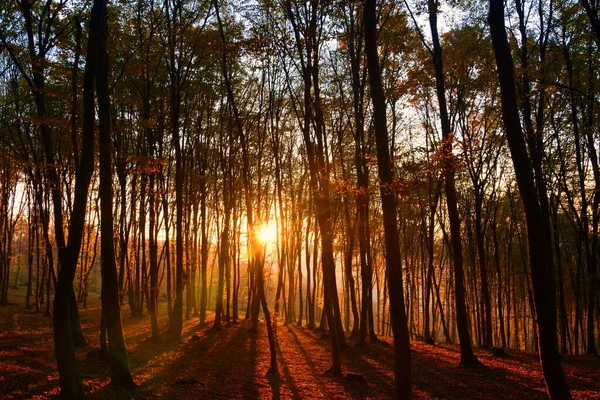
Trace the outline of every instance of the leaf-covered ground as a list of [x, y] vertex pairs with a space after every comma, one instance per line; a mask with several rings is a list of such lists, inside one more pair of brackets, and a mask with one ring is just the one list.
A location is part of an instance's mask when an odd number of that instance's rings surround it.
[[[393, 388], [393, 350], [389, 342], [368, 344], [363, 347], [350, 347], [343, 351], [344, 373], [361, 375], [365, 380], [331, 376], [324, 373], [330, 365], [329, 341], [318, 333], [293, 326], [277, 326], [279, 376], [268, 375], [269, 353], [265, 324], [261, 322], [258, 333], [248, 333], [248, 323], [242, 322], [216, 332], [207, 326], [199, 328], [197, 317], [184, 322], [184, 336], [180, 342], [149, 341], [149, 317], [131, 318], [127, 307], [123, 311], [123, 320], [132, 371], [138, 387], [135, 391], [126, 391], [109, 385], [108, 369], [102, 360], [92, 351], [98, 340], [99, 300], [92, 299], [90, 307], [81, 311], [82, 325], [90, 345], [78, 350], [78, 357], [88, 397], [92, 399], [187, 399], [277, 398], [288, 399], [314, 398], [343, 399], [391, 398]], [[458, 348], [453, 346], [434, 346], [412, 342], [414, 392], [417, 398], [478, 399], [498, 398], [515, 399], [546, 398], [544, 384], [536, 355], [512, 352], [505, 358], [497, 358], [483, 350], [476, 353], [485, 366], [477, 369], [463, 369], [458, 366]], [[22, 293], [11, 290], [10, 297], [21, 304], [0, 307], [0, 398], [9, 399], [55, 397], [58, 393], [58, 380], [53, 351], [51, 318], [23, 308]], [[581, 356], [565, 358], [564, 366], [574, 397], [581, 399], [600, 398], [600, 359]], [[160, 323], [166, 326], [167, 320], [163, 313]]]

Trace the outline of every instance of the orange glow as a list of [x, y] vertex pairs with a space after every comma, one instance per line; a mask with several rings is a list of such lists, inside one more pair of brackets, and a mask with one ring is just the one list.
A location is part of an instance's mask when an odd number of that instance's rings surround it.
[[257, 237], [260, 242], [264, 244], [275, 242], [277, 237], [277, 229], [275, 225], [265, 223], [261, 225], [257, 232]]

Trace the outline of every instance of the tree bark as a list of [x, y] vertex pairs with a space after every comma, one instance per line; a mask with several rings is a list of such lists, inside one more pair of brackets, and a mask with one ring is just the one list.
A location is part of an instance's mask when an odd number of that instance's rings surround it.
[[446, 102], [442, 51], [437, 28], [437, 3], [433, 0], [429, 0], [428, 4], [429, 10], [429, 20], [432, 34], [433, 46], [433, 59], [436, 82], [436, 91], [438, 99], [442, 129], [443, 145], [443, 155], [445, 160], [444, 171], [447, 204], [450, 227], [450, 238], [452, 250], [454, 273], [456, 315], [458, 332], [460, 341], [461, 359], [460, 363], [464, 366], [471, 366], [480, 364], [473, 352], [471, 338], [469, 330], [469, 321], [466, 304], [464, 281], [464, 270], [461, 237], [461, 224], [457, 204], [457, 196], [455, 184], [454, 158], [452, 151], [452, 137]]
[[410, 342], [405, 309], [401, 259], [399, 237], [397, 223], [396, 196], [394, 188], [394, 176], [390, 154], [386, 118], [386, 106], [381, 77], [377, 47], [377, 33], [376, 0], [365, 0], [363, 16], [364, 21], [365, 50], [367, 58], [367, 66], [373, 106], [373, 116], [376, 140], [378, 171], [380, 182], [380, 192], [383, 212], [386, 260], [386, 275], [388, 279], [388, 289], [390, 298], [391, 316], [391, 323], [394, 336], [395, 384], [395, 394], [397, 398], [408, 399], [412, 398], [412, 387]]
[[96, 88], [98, 100], [99, 138], [99, 162], [101, 217], [101, 243], [102, 309], [106, 325], [111, 371], [111, 383], [131, 389], [135, 387], [129, 368], [128, 358], [123, 334], [120, 309], [117, 269], [114, 244], [112, 167], [111, 128], [109, 86], [108, 78], [109, 64], [107, 48], [107, 0], [98, 0], [99, 25], [98, 30], [98, 65], [96, 81]]
[[540, 202], [537, 196], [530, 158], [527, 151], [519, 116], [517, 95], [516, 93], [513, 60], [506, 33], [504, 21], [504, 2], [500, 0], [490, 0], [489, 21], [501, 92], [502, 116], [518, 186], [524, 208], [527, 226], [527, 234], [533, 298], [539, 331], [539, 346], [541, 363], [550, 399], [570, 399], [571, 395], [562, 367], [558, 350], [555, 287], [552, 267], [547, 260]]

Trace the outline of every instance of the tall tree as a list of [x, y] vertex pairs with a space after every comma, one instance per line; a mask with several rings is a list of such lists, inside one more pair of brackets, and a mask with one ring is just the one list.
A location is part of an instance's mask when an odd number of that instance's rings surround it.
[[[442, 49], [437, 28], [437, 17], [440, 3], [436, 0], [428, 0], [429, 20], [433, 44], [432, 56], [435, 72], [436, 92], [438, 101], [442, 131], [442, 156], [444, 160], [443, 170], [446, 193], [446, 198], [450, 228], [450, 235], [454, 273], [456, 319], [460, 342], [461, 356], [461, 365], [470, 366], [480, 364], [473, 352], [466, 305], [464, 281], [464, 271], [461, 236], [461, 224], [458, 209], [458, 203], [455, 180], [455, 170], [456, 166], [452, 149], [453, 136], [447, 108], [444, 74]], [[486, 330], [490, 333], [485, 343], [491, 346], [491, 308], [487, 286], [487, 277], [483, 263], [482, 266], [483, 294], [486, 306]]]
[[248, 136], [244, 130], [243, 125], [234, 94], [229, 69], [228, 59], [226, 49], [228, 43], [225, 33], [223, 24], [220, 16], [218, 0], [213, 0], [213, 4], [216, 14], [222, 43], [224, 48], [222, 54], [222, 72], [227, 94], [227, 98], [232, 108], [235, 125], [238, 136], [241, 143], [242, 155], [242, 180], [244, 188], [244, 197], [246, 205], [246, 215], [251, 256], [250, 261], [254, 267], [256, 276], [257, 294], [258, 295], [255, 316], [256, 318], [258, 314], [258, 308], [262, 307], [268, 334], [268, 339], [270, 351], [270, 364], [269, 373], [278, 374], [275, 339], [275, 334], [266, 298], [264, 284], [264, 261], [263, 252], [258, 240], [258, 227], [260, 224], [255, 214], [251, 188], [249, 160], [250, 162]]
[[389, 140], [387, 129], [385, 96], [382, 83], [377, 46], [377, 17], [375, 0], [365, 0], [363, 14], [365, 45], [369, 83], [373, 108], [373, 119], [375, 131], [378, 169], [385, 239], [386, 271], [390, 301], [391, 323], [394, 337], [395, 385], [395, 393], [397, 398], [412, 399], [412, 387], [410, 342], [405, 308], [401, 256], [397, 220], [396, 197], [393, 167], [392, 161], [390, 157]]
[[[325, 123], [320, 96], [319, 75], [319, 69], [320, 49], [323, 17], [327, 4], [315, 0], [311, 2], [308, 10], [303, 10], [299, 3], [287, 0], [284, 5], [286, 16], [292, 26], [295, 42], [300, 60], [300, 70], [304, 86], [304, 117], [302, 132], [310, 173], [310, 183], [321, 240], [321, 257], [323, 277], [324, 301], [324, 315], [328, 323], [332, 348], [332, 366], [329, 371], [335, 374], [341, 374], [341, 347], [345, 346], [345, 338], [342, 327], [335, 273], [329, 167], [325, 147]], [[312, 138], [311, 129], [314, 125], [314, 139]]]
[[97, 69], [96, 74], [96, 90], [98, 102], [99, 138], [99, 163], [101, 216], [100, 214], [101, 234], [102, 316], [106, 327], [111, 370], [111, 383], [129, 388], [135, 387], [130, 371], [122, 327], [116, 259], [114, 244], [113, 205], [113, 187], [111, 126], [109, 84], [109, 61], [107, 47], [107, 0], [99, 0], [97, 5], [98, 21]]
[[537, 195], [530, 157], [527, 150], [519, 116], [513, 60], [507, 37], [504, 19], [504, 2], [500, 0], [490, 0], [489, 21], [501, 92], [502, 115], [518, 187], [523, 204], [527, 226], [527, 238], [532, 287], [539, 334], [538, 338], [540, 359], [549, 395], [552, 399], [569, 399], [571, 395], [562, 367], [558, 349], [555, 287], [553, 266], [547, 256], [545, 246], [545, 234], [540, 200]]
[[[100, 21], [100, 2], [95, 0], [90, 19], [87, 60], [84, 76], [84, 112], [81, 148], [79, 155], [80, 162], [76, 167], [76, 178], [73, 203], [69, 218], [68, 241], [65, 241], [63, 203], [60, 178], [57, 168], [55, 151], [46, 98], [46, 72], [47, 57], [56, 44], [57, 40], [65, 30], [64, 26], [56, 26], [60, 20], [56, 18], [65, 4], [54, 5], [49, 1], [40, 9], [36, 7], [35, 10], [40, 12], [39, 16], [34, 16], [34, 5], [27, 1], [17, 3], [24, 20], [32, 76], [30, 76], [7, 41], [5, 33], [0, 33], [0, 38], [30, 89], [34, 98], [45, 159], [47, 180], [51, 187], [54, 215], [54, 228], [60, 266], [56, 282], [53, 309], [54, 337], [55, 351], [59, 373], [59, 383], [62, 395], [74, 398], [83, 397], [84, 391], [80, 375], [77, 369], [74, 347], [75, 342], [73, 332], [79, 325], [77, 306], [74, 295], [73, 282], [82, 241], [89, 185], [94, 169], [94, 78], [97, 65], [97, 50]], [[47, 259], [52, 260], [51, 250]], [[38, 28], [38, 32], [34, 32], [34, 26]], [[34, 19], [40, 23], [34, 25]], [[46, 237], [47, 248], [49, 242]]]

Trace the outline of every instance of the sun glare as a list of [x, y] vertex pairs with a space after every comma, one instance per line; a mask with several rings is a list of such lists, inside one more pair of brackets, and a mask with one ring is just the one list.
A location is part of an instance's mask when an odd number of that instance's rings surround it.
[[263, 224], [260, 228], [257, 233], [257, 236], [260, 242], [264, 244], [269, 244], [267, 243], [275, 242], [277, 235], [277, 230], [275, 225], [267, 224]]

